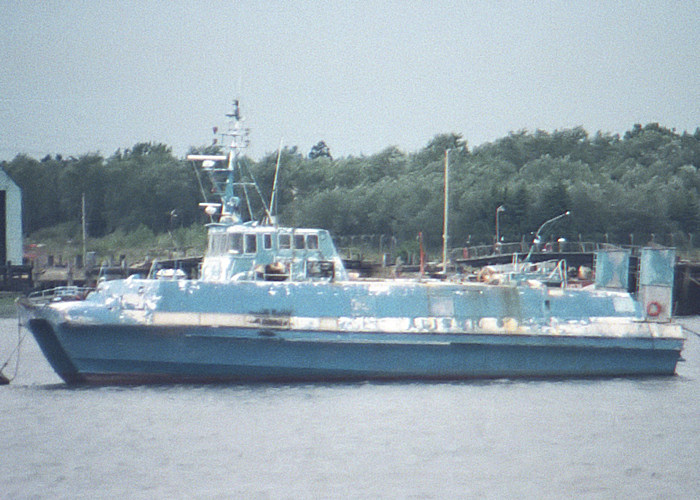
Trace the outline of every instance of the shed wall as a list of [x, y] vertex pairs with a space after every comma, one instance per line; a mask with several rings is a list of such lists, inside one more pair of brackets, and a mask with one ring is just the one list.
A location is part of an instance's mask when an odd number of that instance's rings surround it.
[[13, 180], [2, 170], [0, 170], [0, 191], [5, 191], [4, 221], [0, 221], [0, 230], [4, 231], [5, 235], [5, 262], [0, 262], [0, 265], [4, 265], [6, 261], [10, 261], [16, 265], [22, 264], [23, 256], [22, 217], [22, 197], [21, 190]]

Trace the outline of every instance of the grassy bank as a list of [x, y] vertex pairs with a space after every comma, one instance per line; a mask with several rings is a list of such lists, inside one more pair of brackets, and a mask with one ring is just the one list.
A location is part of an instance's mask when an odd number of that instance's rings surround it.
[[[167, 258], [174, 256], [183, 256], [202, 255], [206, 245], [206, 228], [199, 224], [186, 228], [178, 228], [166, 233], [156, 234], [143, 225], [131, 231], [119, 230], [100, 238], [88, 237], [85, 246], [86, 253], [94, 253], [97, 264], [107, 260], [118, 262], [122, 255], [130, 262], [143, 261], [146, 257]], [[44, 229], [31, 234], [25, 240], [25, 244], [30, 245], [29, 252], [37, 257], [53, 255], [56, 260], [59, 255], [64, 263], [72, 262], [77, 255], [82, 255], [83, 249], [82, 238], [75, 235], [75, 228], [60, 225], [55, 227]]]
[[2, 292], [0, 295], [0, 318], [7, 318], [16, 317], [16, 313], [15, 300], [22, 294], [14, 292]]

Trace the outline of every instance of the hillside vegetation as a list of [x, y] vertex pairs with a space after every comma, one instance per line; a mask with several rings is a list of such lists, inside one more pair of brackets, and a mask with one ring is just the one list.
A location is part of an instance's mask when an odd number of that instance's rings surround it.
[[[382, 235], [413, 243], [418, 233], [423, 232], [427, 246], [434, 249], [442, 245], [444, 151], [449, 150], [451, 176], [450, 233], [452, 246], [494, 242], [496, 209], [503, 204], [506, 210], [500, 213], [500, 233], [507, 241], [520, 241], [546, 220], [570, 209], [572, 216], [556, 228], [557, 236], [624, 243], [645, 243], [651, 240], [682, 247], [697, 246], [700, 239], [700, 131], [680, 133], [657, 124], [637, 125], [621, 136], [598, 132], [593, 137], [580, 127], [558, 131], [520, 131], [473, 149], [457, 134], [439, 134], [418, 152], [407, 153], [391, 146], [372, 156], [333, 158], [327, 146], [321, 141], [306, 155], [294, 147], [282, 150], [278, 205], [281, 224], [324, 227], [340, 238], [355, 235]], [[143, 245], [203, 247], [204, 232], [194, 228], [208, 221], [197, 205], [211, 192], [206, 177], [198, 177], [192, 164], [174, 156], [168, 145], [141, 143], [106, 158], [93, 152], [77, 157], [48, 156], [38, 160], [22, 154], [0, 165], [23, 188], [23, 228], [34, 240], [56, 238], [80, 242], [81, 199], [84, 193], [89, 238], [127, 247]], [[269, 199], [278, 152], [272, 152], [258, 161], [245, 160], [265, 196]], [[213, 152], [214, 146], [192, 148], [192, 152]], [[259, 212], [260, 203], [254, 203], [253, 212]]]

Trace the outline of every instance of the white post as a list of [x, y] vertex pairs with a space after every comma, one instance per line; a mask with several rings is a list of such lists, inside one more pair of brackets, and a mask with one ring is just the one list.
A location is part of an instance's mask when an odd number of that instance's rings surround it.
[[82, 251], [83, 269], [86, 265], [86, 236], [87, 232], [86, 227], [86, 216], [85, 197], [85, 193], [82, 193], [82, 207], [81, 211], [82, 225]]
[[501, 205], [497, 208], [496, 213], [496, 245], [499, 245], [500, 241], [499, 220], [499, 216], [500, 212], [505, 211], [505, 209], [504, 205]]
[[449, 222], [449, 153], [450, 149], [445, 149], [445, 162], [444, 185], [444, 216], [443, 223], [444, 221], [443, 236], [443, 273], [447, 274], [447, 256], [449, 236], [448, 232]]

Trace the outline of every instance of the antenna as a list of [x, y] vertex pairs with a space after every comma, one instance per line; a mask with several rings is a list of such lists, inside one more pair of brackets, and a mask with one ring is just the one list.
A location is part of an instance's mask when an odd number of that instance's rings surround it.
[[280, 164], [282, 148], [283, 144], [283, 138], [281, 138], [279, 147], [274, 179], [270, 205], [270, 210], [272, 213], [271, 218], [271, 222], [276, 225], [277, 209], [276, 200], [277, 186], [278, 176]]
[[[204, 194], [205, 201], [203, 205], [207, 214], [211, 216], [221, 207], [220, 222], [229, 222], [238, 223], [242, 221], [241, 213], [242, 199], [235, 194], [237, 190], [245, 196], [245, 203], [250, 219], [254, 219], [248, 187], [253, 186], [261, 201], [266, 216], [271, 219], [270, 211], [255, 178], [242, 153], [249, 144], [249, 129], [243, 126], [244, 119], [241, 115], [239, 99], [235, 98], [233, 102], [232, 110], [226, 114], [228, 124], [225, 130], [221, 132], [222, 147], [229, 150], [224, 154], [192, 154], [187, 156], [188, 161], [202, 161], [201, 168], [208, 174], [215, 193], [221, 200], [220, 204], [208, 203]], [[214, 127], [214, 134], [220, 130]]]

